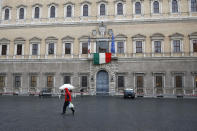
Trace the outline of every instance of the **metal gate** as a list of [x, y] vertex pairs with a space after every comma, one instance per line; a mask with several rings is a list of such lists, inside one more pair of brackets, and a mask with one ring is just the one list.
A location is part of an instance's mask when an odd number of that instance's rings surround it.
[[96, 91], [97, 93], [95, 94], [100, 95], [108, 95], [109, 91], [109, 80], [108, 73], [106, 71], [102, 70], [103, 71], [99, 71], [97, 74], [96, 81]]

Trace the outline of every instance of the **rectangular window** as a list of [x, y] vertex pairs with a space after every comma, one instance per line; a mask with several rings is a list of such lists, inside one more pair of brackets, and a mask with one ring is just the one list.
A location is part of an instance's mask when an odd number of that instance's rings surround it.
[[161, 53], [161, 41], [154, 41], [155, 53]]
[[35, 11], [34, 18], [38, 18], [37, 19], [39, 18], [40, 8], [39, 7], [35, 7]]
[[82, 76], [81, 78], [82, 80], [82, 84], [81, 82], [82, 87], [87, 87], [88, 85], [87, 76]]
[[155, 79], [155, 86], [158, 88], [162, 88], [163, 87], [162, 76], [156, 76]]
[[64, 84], [71, 84], [70, 76], [64, 76]]
[[88, 43], [82, 43], [82, 54], [88, 54]]
[[136, 53], [142, 53], [142, 41], [136, 41]]
[[178, 5], [177, 0], [173, 0], [172, 3], [172, 13], [177, 13], [178, 11]]
[[108, 53], [109, 51], [109, 43], [106, 41], [97, 41], [96, 46], [96, 52], [99, 53]]
[[49, 43], [48, 48], [48, 54], [51, 55], [49, 54], [54, 54], [54, 43]]
[[5, 13], [4, 20], [9, 20], [9, 16], [10, 10], [9, 9], [5, 9]]
[[47, 76], [47, 87], [48, 87], [52, 88], [53, 86], [53, 76]]
[[118, 76], [118, 88], [124, 88], [124, 76]]
[[5, 76], [0, 76], [0, 88], [6, 87], [5, 86]]
[[30, 86], [32, 87], [36, 87], [37, 85], [37, 76], [31, 76], [30, 79]]
[[65, 43], [65, 54], [71, 54], [71, 43]]
[[17, 44], [17, 55], [22, 55], [22, 44]]
[[197, 52], [197, 40], [193, 40], [193, 52]]
[[137, 76], [137, 88], [143, 88], [143, 76]]
[[195, 0], [191, 0], [191, 11], [193, 12], [197, 12], [197, 1]]
[[17, 88], [21, 87], [21, 76], [15, 76], [15, 87]]
[[175, 87], [178, 88], [182, 88], [183, 86], [183, 77], [179, 75], [175, 76]]
[[117, 49], [118, 51], [117, 52], [121, 54], [124, 53], [124, 42], [118, 42], [117, 45]]
[[7, 55], [7, 45], [2, 45], [2, 50], [1, 55]]
[[194, 83], [196, 89], [197, 87], [197, 76], [195, 76]]
[[181, 51], [180, 44], [180, 40], [173, 40], [173, 49], [175, 50], [172, 50], [176, 53], [182, 52]]
[[38, 44], [32, 44], [32, 55], [38, 55]]

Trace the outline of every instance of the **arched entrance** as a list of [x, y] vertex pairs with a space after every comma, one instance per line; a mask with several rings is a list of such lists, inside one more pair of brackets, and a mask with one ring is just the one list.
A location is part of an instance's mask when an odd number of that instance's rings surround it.
[[98, 72], [96, 78], [96, 94], [99, 95], [107, 95], [109, 92], [109, 77], [108, 72], [107, 72], [103, 70], [102, 70]]

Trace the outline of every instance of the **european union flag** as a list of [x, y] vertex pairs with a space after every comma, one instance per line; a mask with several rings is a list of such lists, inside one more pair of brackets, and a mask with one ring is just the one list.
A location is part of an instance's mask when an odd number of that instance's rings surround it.
[[115, 53], [115, 46], [114, 35], [112, 33], [112, 38], [111, 49], [111, 53]]

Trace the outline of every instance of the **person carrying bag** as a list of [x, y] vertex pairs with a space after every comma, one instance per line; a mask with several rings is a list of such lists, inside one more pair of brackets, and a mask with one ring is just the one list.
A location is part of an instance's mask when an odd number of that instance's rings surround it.
[[66, 109], [68, 105], [69, 107], [72, 111], [73, 116], [74, 116], [75, 110], [74, 109], [74, 105], [70, 102], [72, 101], [70, 92], [69, 92], [68, 88], [65, 88], [65, 100], [63, 108], [63, 110], [62, 114], [65, 114], [66, 113]]

